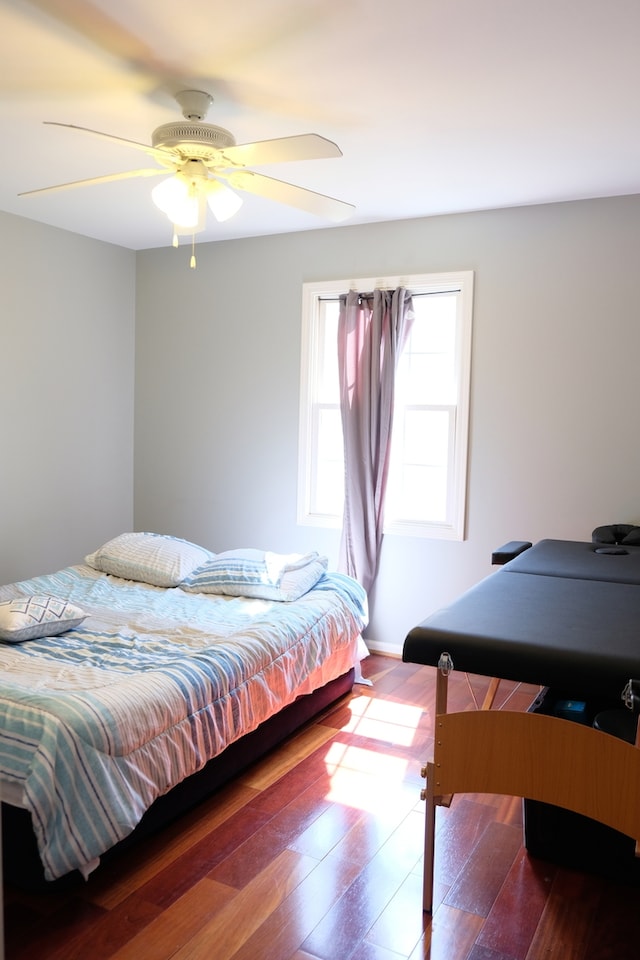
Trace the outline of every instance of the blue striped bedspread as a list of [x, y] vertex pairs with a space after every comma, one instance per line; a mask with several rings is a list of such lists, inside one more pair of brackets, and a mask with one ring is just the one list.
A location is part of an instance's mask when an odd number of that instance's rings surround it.
[[165, 589], [104, 575], [85, 565], [77, 565], [47, 576], [0, 587], [0, 601], [40, 592], [69, 599], [88, 614], [80, 626], [59, 636], [0, 646], [0, 795], [30, 810], [46, 878], [52, 880], [76, 868], [87, 873], [100, 855], [132, 831], [152, 802], [233, 742], [292, 701], [349, 670], [356, 660], [357, 639], [367, 620], [366, 595], [359, 585], [344, 575], [328, 572], [311, 592], [291, 603], [184, 593], [180, 588]]

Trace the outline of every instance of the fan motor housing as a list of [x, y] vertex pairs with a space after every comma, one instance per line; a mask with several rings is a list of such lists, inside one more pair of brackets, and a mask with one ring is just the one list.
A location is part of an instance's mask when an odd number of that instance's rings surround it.
[[156, 147], [177, 149], [183, 156], [201, 158], [206, 155], [235, 145], [235, 140], [232, 134], [225, 129], [215, 125], [193, 122], [171, 122], [160, 126], [152, 132], [152, 145]]

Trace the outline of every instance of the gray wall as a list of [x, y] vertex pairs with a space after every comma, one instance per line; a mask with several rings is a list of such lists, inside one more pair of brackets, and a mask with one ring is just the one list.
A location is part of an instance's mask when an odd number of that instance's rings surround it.
[[[130, 528], [174, 532], [219, 550], [245, 545], [285, 551], [319, 549], [336, 562], [338, 534], [296, 525], [296, 492], [301, 286], [306, 280], [464, 269], [475, 270], [475, 295], [467, 540], [457, 543], [386, 537], [378, 583], [372, 595], [371, 645], [398, 653], [409, 627], [491, 571], [490, 550], [508, 539], [554, 537], [585, 539], [600, 522], [640, 522], [640, 449], [636, 440], [637, 386], [635, 360], [640, 354], [637, 287], [640, 196], [523, 208], [200, 245], [197, 271], [189, 270], [187, 248], [134, 253], [1, 213], [0, 312], [2, 452], [0, 459], [0, 581], [6, 582], [59, 568], [78, 559], [113, 534]], [[135, 362], [135, 487], [134, 482], [134, 358]]]
[[548, 537], [586, 539], [598, 523], [640, 522], [640, 445], [636, 442], [638, 399], [635, 359], [640, 355], [638, 311], [638, 237], [640, 233], [640, 196], [512, 209], [200, 245], [197, 271], [189, 270], [187, 249], [150, 250], [137, 254], [135, 527], [183, 535], [217, 550], [247, 545], [285, 551], [319, 548], [335, 563], [338, 534], [296, 525], [296, 492], [301, 286], [303, 281], [464, 269], [475, 270], [475, 290], [467, 540], [457, 543], [387, 536], [378, 581], [371, 598], [372, 620], [367, 639], [378, 649], [399, 652], [408, 629], [489, 572], [491, 550], [506, 540]]
[[0, 458], [0, 582], [9, 582], [61, 568], [77, 561], [109, 537], [133, 524], [133, 416], [135, 253], [0, 212], [0, 354], [2, 365], [0, 388], [1, 451]]

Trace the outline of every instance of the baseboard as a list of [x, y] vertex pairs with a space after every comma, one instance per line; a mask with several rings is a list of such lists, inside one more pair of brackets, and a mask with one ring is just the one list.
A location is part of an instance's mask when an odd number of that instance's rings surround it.
[[368, 649], [372, 653], [376, 653], [398, 659], [402, 659], [402, 649], [395, 645], [387, 644], [367, 639], [364, 639]]

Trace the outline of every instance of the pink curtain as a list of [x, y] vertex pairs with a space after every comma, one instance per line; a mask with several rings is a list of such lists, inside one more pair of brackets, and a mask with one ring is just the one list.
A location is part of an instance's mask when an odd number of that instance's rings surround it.
[[392, 291], [376, 289], [371, 293], [350, 292], [341, 298], [338, 332], [338, 351], [345, 468], [345, 500], [338, 569], [357, 579], [368, 592], [376, 577], [383, 527], [384, 498], [387, 482], [394, 400], [395, 369], [414, 317], [411, 294], [402, 287]]

